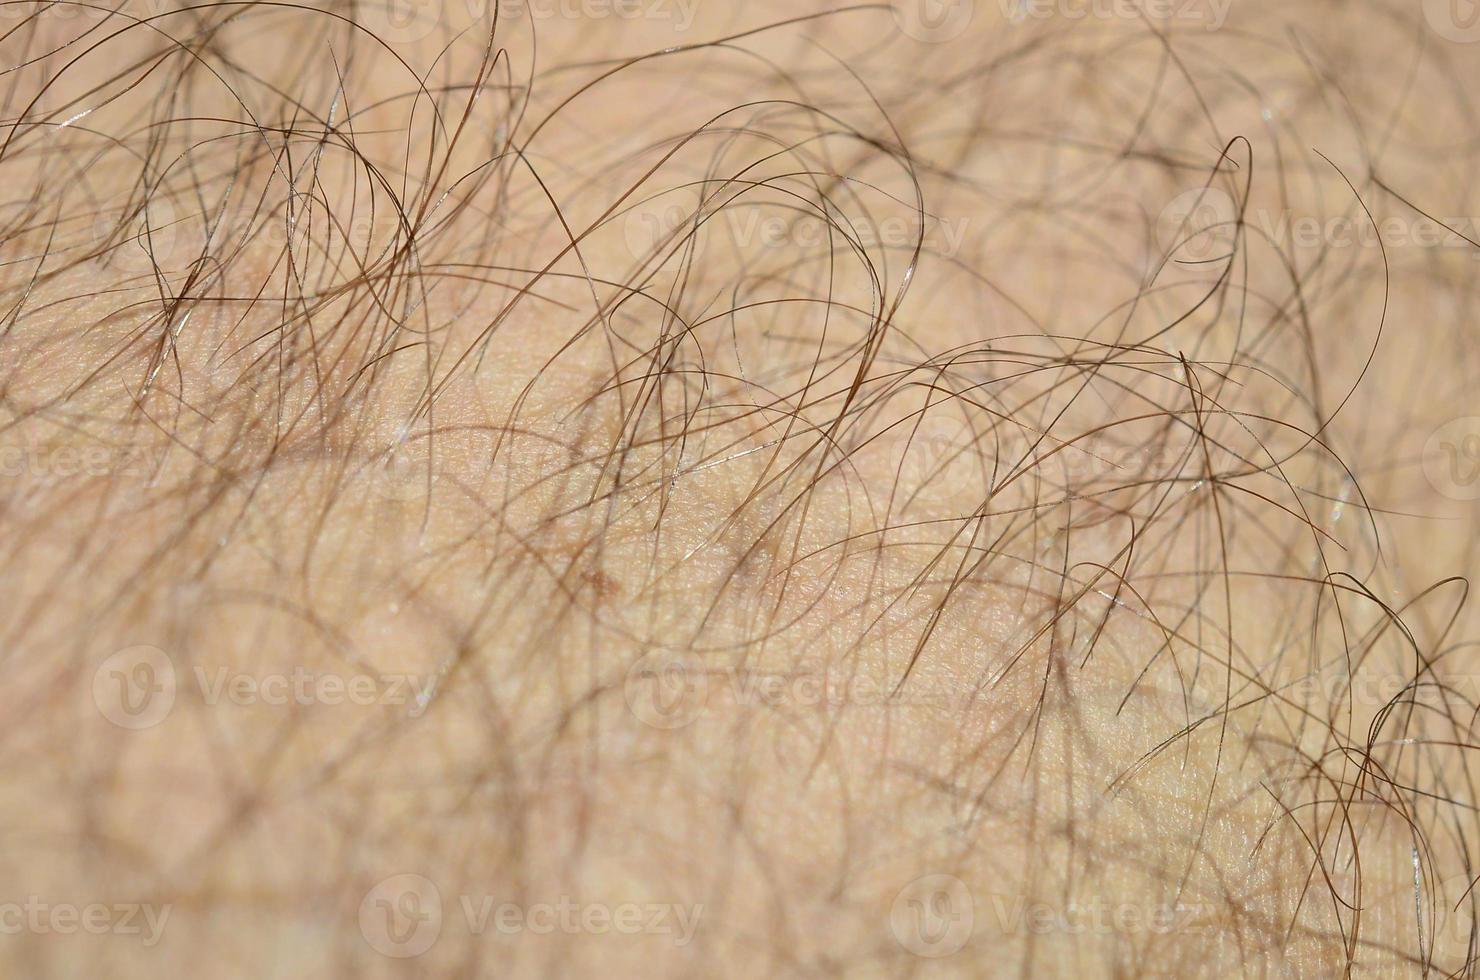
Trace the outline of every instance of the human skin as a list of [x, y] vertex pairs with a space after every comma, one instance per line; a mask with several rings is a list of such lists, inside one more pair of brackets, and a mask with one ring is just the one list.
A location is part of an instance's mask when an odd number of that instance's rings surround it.
[[1469, 976], [1478, 852], [1472, 751], [1480, 688], [1467, 579], [1475, 558], [1475, 225], [1473, 89], [1480, 48], [1434, 4], [1182, 5], [1162, 24], [1104, 5], [970, 6], [971, 20], [930, 31], [914, 9], [781, 4], [500, 7], [497, 25], [456, 2], [414, 16], [254, 3], [124, 8], [1, 6], [5, 107], [0, 393], [0, 645], [11, 680], [0, 791], [0, 956], [11, 975], [412, 976]]

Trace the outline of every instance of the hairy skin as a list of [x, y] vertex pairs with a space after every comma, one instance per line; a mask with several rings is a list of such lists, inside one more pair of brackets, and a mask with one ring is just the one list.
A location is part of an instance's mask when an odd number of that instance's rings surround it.
[[[0, 958], [14, 975], [427, 976], [465, 975], [1468, 976], [1474, 973], [1476, 622], [1467, 594], [1476, 516], [1464, 479], [1473, 391], [1474, 229], [1447, 217], [1473, 212], [1475, 52], [1403, 4], [1236, 5], [1218, 25], [1005, 15], [986, 3], [957, 37], [931, 40], [888, 9], [709, 4], [630, 18], [429, 10], [428, 30], [382, 11], [250, 3], [101, 11], [6, 3], [0, 349], [0, 647], [12, 683], [0, 791]], [[169, 907], [156, 933], [11, 924], [5, 903]]]

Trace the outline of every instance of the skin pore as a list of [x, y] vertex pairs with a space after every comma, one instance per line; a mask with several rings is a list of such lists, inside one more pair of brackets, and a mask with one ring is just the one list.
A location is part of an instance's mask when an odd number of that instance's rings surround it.
[[1466, 580], [1474, 560], [1474, 223], [1476, 46], [1441, 12], [1391, 2], [1174, 6], [956, 4], [942, 21], [907, 5], [663, 4], [304, 6], [261, 2], [95, 6], [2, 3], [4, 252], [0, 265], [0, 649], [12, 682], [0, 792], [0, 957], [13, 975], [355, 976], [1469, 976], [1476, 956], [1475, 620]]

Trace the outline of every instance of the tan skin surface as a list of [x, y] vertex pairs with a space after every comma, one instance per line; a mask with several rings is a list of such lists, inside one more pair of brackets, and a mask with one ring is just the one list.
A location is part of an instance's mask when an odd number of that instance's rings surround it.
[[908, 9], [713, 4], [501, 8], [497, 29], [459, 4], [388, 13], [241, 4], [100, 11], [4, 6], [5, 220], [0, 378], [0, 643], [11, 683], [0, 788], [0, 957], [10, 975], [411, 976], [1469, 976], [1475, 825], [1476, 620], [1466, 597], [1475, 528], [1473, 395], [1475, 228], [1473, 83], [1480, 49], [1436, 4], [1184, 5], [1167, 25], [1088, 5], [976, 6], [932, 32]]

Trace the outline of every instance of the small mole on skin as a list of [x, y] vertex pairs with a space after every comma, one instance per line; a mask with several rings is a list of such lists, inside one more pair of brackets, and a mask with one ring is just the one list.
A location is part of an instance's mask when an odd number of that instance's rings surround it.
[[598, 569], [582, 571], [582, 579], [594, 588], [597, 598], [602, 599], [610, 599], [621, 595], [621, 585], [615, 578]]

